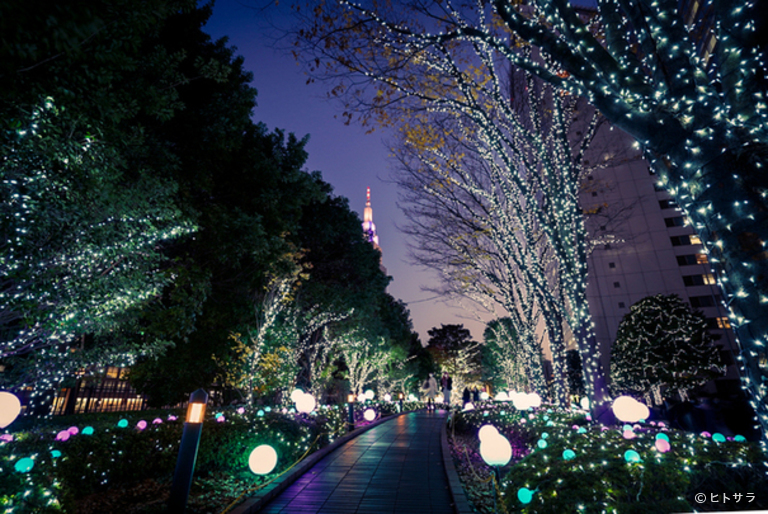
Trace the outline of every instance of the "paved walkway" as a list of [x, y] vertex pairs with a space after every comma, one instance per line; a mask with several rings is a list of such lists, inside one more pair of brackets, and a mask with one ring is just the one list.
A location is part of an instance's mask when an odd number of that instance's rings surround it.
[[453, 514], [453, 510], [441, 450], [441, 431], [446, 419], [444, 410], [433, 413], [415, 411], [383, 423], [347, 442], [318, 462], [296, 481], [259, 512], [267, 514]]

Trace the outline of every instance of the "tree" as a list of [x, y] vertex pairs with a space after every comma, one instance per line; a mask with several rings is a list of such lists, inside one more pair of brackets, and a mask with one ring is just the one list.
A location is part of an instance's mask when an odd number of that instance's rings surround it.
[[[461, 325], [452, 324], [446, 325], [442, 324], [427, 331], [430, 337], [426, 348], [432, 355], [439, 372], [447, 372], [453, 381], [453, 391], [460, 391], [478, 381], [480, 368], [480, 344], [472, 340], [470, 331]], [[460, 396], [456, 394], [451, 396], [455, 402], [459, 401]]]
[[528, 374], [526, 368], [527, 358], [523, 355], [524, 350], [521, 346], [513, 326], [509, 318], [499, 318], [488, 323], [484, 332], [484, 342], [481, 347], [483, 379], [492, 383], [494, 387], [518, 391], [528, 391]]
[[[714, 263], [731, 311], [730, 316], [741, 346], [745, 367], [744, 386], [749, 392], [765, 437], [768, 432], [767, 378], [760, 370], [760, 359], [768, 332], [768, 318], [764, 314], [764, 301], [768, 297], [766, 243], [768, 239], [768, 207], [762, 177], [768, 134], [764, 57], [757, 44], [758, 33], [754, 20], [761, 13], [758, 4], [745, 1], [712, 3], [713, 35], [714, 55], [700, 52], [674, 0], [651, 3], [641, 0], [599, 0], [597, 11], [580, 13], [566, 0], [512, 3], [496, 0], [488, 4], [466, 5], [459, 9], [441, 2], [372, 3], [370, 10], [352, 1], [322, 7], [299, 33], [311, 71], [338, 80], [333, 91], [346, 94], [350, 119], [357, 108], [382, 108], [416, 94], [434, 107], [451, 100], [448, 73], [433, 66], [430, 88], [414, 77], [413, 67], [430, 65], [428, 54], [455, 52], [449, 68], [470, 77], [481, 52], [489, 52], [494, 60], [505, 60], [536, 75], [565, 92], [588, 98], [613, 124], [635, 137], [656, 169], [660, 181], [686, 213]], [[366, 118], [388, 121], [384, 110], [368, 109]], [[530, 45], [536, 48], [541, 59], [519, 50]]]
[[633, 305], [620, 323], [611, 356], [611, 388], [614, 394], [630, 394], [643, 395], [649, 403], [662, 404], [662, 394], [669, 396], [677, 394], [686, 400], [688, 392], [723, 374], [716, 349], [708, 333], [705, 317], [701, 312], [694, 311], [676, 295], [658, 295], [644, 298]]

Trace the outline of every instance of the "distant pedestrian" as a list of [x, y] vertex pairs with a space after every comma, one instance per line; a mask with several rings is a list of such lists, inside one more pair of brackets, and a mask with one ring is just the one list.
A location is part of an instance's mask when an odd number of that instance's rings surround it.
[[427, 411], [435, 411], [435, 405], [434, 400], [438, 393], [438, 385], [433, 373], [430, 373], [428, 378], [425, 382], [423, 388], [427, 397]]
[[480, 393], [479, 389], [475, 386], [473, 389], [472, 393], [473, 401], [476, 403], [480, 401]]
[[442, 390], [444, 397], [444, 403], [450, 404], [450, 396], [452, 388], [452, 379], [447, 372], [444, 372], [441, 381]]
[[471, 393], [469, 389], [465, 387], [462, 396], [463, 407], [465, 407], [467, 403], [471, 402]]

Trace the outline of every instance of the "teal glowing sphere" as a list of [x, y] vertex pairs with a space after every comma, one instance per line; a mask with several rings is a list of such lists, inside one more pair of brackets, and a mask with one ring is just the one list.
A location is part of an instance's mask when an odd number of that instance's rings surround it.
[[541, 435], [541, 439], [547, 439], [549, 436], [550, 435], [546, 432], [543, 432]]
[[544, 415], [543, 418], [544, 421], [548, 421], [550, 419], [548, 415]]
[[129, 423], [127, 419], [121, 419], [117, 424], [118, 427], [121, 428], [125, 428], [127, 427]]
[[668, 436], [664, 433], [659, 433], [655, 436], [657, 440], [662, 439], [667, 441], [668, 442], [670, 441]]
[[32, 470], [34, 466], [34, 460], [28, 457], [26, 457], [19, 460], [15, 463], [14, 468], [17, 472], [26, 473]]
[[486, 411], [483, 413], [484, 417], [486, 417], [490, 414]]
[[577, 431], [578, 434], [583, 434], [587, 432], [586, 428], [582, 427], [580, 427]]
[[632, 431], [633, 429], [632, 425], [626, 424], [622, 427], [623, 432], [624, 431]]
[[717, 442], [725, 442], [726, 440], [725, 436], [723, 434], [719, 433], [715, 433], [712, 435], [712, 439]]
[[93, 435], [94, 431], [94, 428], [91, 426], [87, 426], [82, 430], [82, 434], [85, 435]]
[[549, 427], [555, 426], [554, 425], [553, 421], [550, 420], [546, 422], [546, 426]]
[[53, 458], [57, 458], [61, 457], [62, 453], [58, 450], [51, 450], [51, 457]]
[[735, 437], [734, 435], [734, 441], [739, 442], [746, 442], [746, 438], [744, 436], [740, 435], [736, 435]]
[[265, 413], [265, 411], [261, 409], [260, 408], [257, 412], [257, 416], [259, 417], [263, 417]]
[[641, 460], [640, 456], [637, 451], [631, 450], [627, 450], [624, 454], [624, 458], [626, 462], [630, 463], [634, 463], [642, 461]]
[[500, 410], [500, 415], [504, 416], [505, 414], [506, 416], [506, 411], [502, 410], [501, 412]]
[[574, 451], [570, 449], [566, 449], [563, 453], [562, 456], [564, 460], [570, 460], [576, 457], [576, 455]]
[[547, 442], [543, 439], [541, 439], [537, 441], [537, 446], [542, 449], [546, 448], [547, 446]]
[[271, 412], [272, 408], [271, 410], [271, 407], [267, 406], [264, 410], [267, 412]]
[[523, 487], [518, 490], [517, 496], [521, 503], [526, 504], [531, 503], [534, 493], [530, 489]]

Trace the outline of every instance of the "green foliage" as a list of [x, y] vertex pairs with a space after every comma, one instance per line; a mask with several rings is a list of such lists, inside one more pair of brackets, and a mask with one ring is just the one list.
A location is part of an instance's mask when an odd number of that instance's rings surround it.
[[[15, 440], [10, 443], [0, 443], [0, 505], [18, 512], [76, 512], [79, 502], [89, 495], [106, 493], [148, 479], [165, 483], [165, 490], [169, 487], [175, 466], [183, 427], [183, 413], [175, 412], [181, 417], [175, 421], [166, 420], [167, 412], [89, 414], [56, 419], [35, 428], [14, 433]], [[226, 477], [237, 482], [229, 486], [238, 493], [218, 500], [228, 503], [241, 492], [288, 468], [308, 450], [315, 451], [345, 432], [345, 410], [344, 406], [322, 410], [314, 417], [286, 415], [273, 410], [259, 417], [254, 411], [241, 415], [230, 409], [223, 411], [227, 421], [222, 424], [214, 420], [211, 407], [204, 423], [196, 466], [191, 503], [204, 491], [198, 484], [207, 483], [219, 488]], [[252, 449], [261, 444], [272, 445], [278, 454], [278, 464], [273, 474], [263, 478], [253, 476], [248, 467], [248, 458]], [[75, 424], [82, 430], [87, 423], [95, 429], [93, 435], [78, 434], [65, 441], [54, 441], [55, 435], [70, 426], [67, 422]], [[35, 456], [35, 466], [27, 475], [14, 471], [14, 463], [24, 456]], [[141, 418], [150, 423], [144, 431], [134, 428]], [[118, 428], [117, 421], [124, 418], [129, 422], [127, 428]], [[52, 457], [51, 450], [61, 451], [59, 458]], [[155, 417], [160, 417], [164, 423], [152, 424]]]
[[[55, 345], [66, 344], [82, 334], [100, 335], [114, 330], [127, 322], [136, 310], [158, 295], [171, 278], [163, 248], [170, 241], [193, 231], [193, 225], [182, 217], [174, 202], [175, 188], [173, 182], [143, 172], [128, 174], [115, 147], [99, 138], [97, 127], [79, 123], [47, 98], [44, 104], [3, 127], [1, 144], [4, 157], [0, 163], [1, 189], [0, 231], [4, 236], [0, 265], [4, 278], [0, 295], [2, 314], [2, 356], [20, 355]], [[101, 355], [129, 350], [118, 341], [101, 346]]]
[[716, 350], [708, 333], [705, 319], [702, 313], [693, 310], [676, 295], [657, 295], [643, 299], [631, 306], [629, 313], [625, 315], [619, 327], [611, 355], [611, 387], [614, 394], [629, 393], [652, 397], [659, 403], [662, 388], [667, 394], [682, 393], [695, 388], [718, 376], [720, 363]]
[[[759, 504], [768, 492], [763, 477], [764, 458], [757, 443], [727, 441], [720, 443], [701, 435], [665, 429], [647, 424], [634, 430], [634, 438], [627, 440], [617, 428], [604, 429], [588, 422], [582, 413], [539, 409], [532, 413], [523, 413], [498, 404], [488, 402], [478, 405], [476, 410], [458, 413], [455, 417], [455, 433], [469, 437], [470, 453], [476, 451], [477, 431], [484, 424], [492, 424], [511, 441], [515, 454], [508, 468], [502, 470], [503, 501], [508, 512], [542, 513], [587, 512], [645, 513], [650, 511], [664, 513], [691, 511], [692, 507], [717, 510], [723, 503], [704, 506], [695, 501], [695, 494], [703, 492], [722, 495], [724, 491], [753, 495]], [[670, 451], [662, 453], [655, 448], [656, 435], [661, 431], [670, 439]], [[535, 491], [531, 503], [522, 504], [516, 494], [522, 486]], [[623, 456], [627, 450], [636, 450], [642, 460], [637, 463], [628, 463]], [[481, 459], [475, 459], [471, 464], [480, 470], [487, 469]], [[572, 450], [576, 456], [568, 460], [563, 458], [564, 450]], [[540, 439], [546, 441], [544, 449], [538, 446]], [[761, 508], [756, 503], [749, 508]]]

